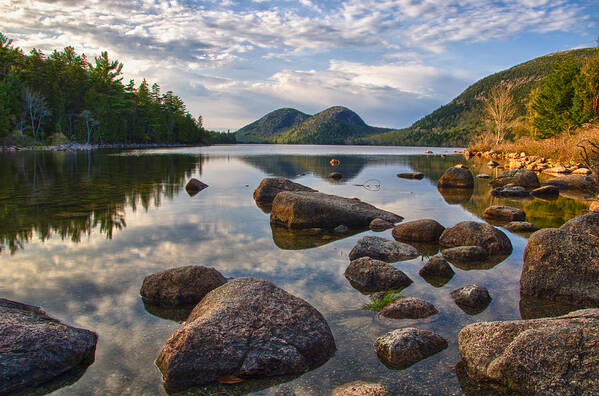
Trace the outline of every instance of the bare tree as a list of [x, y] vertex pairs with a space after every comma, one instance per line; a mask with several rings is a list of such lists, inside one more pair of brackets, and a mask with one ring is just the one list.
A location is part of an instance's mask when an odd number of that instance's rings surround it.
[[588, 139], [584, 139], [576, 145], [581, 149], [581, 156], [587, 167], [593, 171], [593, 176], [597, 182], [599, 179], [599, 142], [594, 142]]
[[91, 117], [91, 113], [89, 110], [85, 110], [81, 112], [80, 116], [83, 117], [86, 123], [87, 133], [87, 140], [86, 144], [90, 144], [91, 138], [94, 133], [94, 127], [97, 131], [98, 126], [99, 128], [100, 123], [95, 120]]
[[26, 111], [30, 119], [34, 140], [37, 140], [41, 126], [45, 117], [49, 116], [51, 113], [44, 97], [40, 94], [26, 87], [24, 99]]
[[513, 85], [502, 81], [501, 83], [491, 88], [487, 97], [483, 99], [484, 118], [487, 123], [493, 130], [495, 139], [497, 144], [504, 140], [514, 119], [516, 112], [516, 108], [511, 93]]

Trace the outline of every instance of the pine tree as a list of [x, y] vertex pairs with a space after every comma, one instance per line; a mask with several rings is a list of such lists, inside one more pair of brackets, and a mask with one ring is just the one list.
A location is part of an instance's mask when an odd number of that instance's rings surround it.
[[574, 83], [575, 91], [573, 102], [573, 113], [577, 122], [581, 124], [599, 117], [599, 48], [597, 48], [594, 55], [586, 61], [581, 70]]

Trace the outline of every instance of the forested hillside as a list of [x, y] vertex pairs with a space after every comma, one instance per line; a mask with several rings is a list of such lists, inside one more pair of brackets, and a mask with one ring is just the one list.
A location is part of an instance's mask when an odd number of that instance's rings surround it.
[[281, 108], [267, 114], [258, 120], [247, 125], [235, 132], [235, 135], [238, 142], [242, 143], [246, 142], [253, 143], [269, 142], [288, 130], [300, 124], [311, 116], [292, 108]]
[[171, 91], [163, 93], [158, 84], [150, 84], [145, 79], [137, 86], [133, 80], [124, 83], [122, 72], [123, 64], [117, 60], [111, 60], [105, 51], [91, 61], [83, 54], [77, 54], [71, 46], [47, 55], [34, 48], [27, 56], [6, 37], [0, 33], [0, 137], [4, 142], [23, 143], [38, 143], [42, 141], [55, 144], [70, 141], [82, 143], [206, 143], [209, 136], [203, 127], [201, 116], [194, 118], [187, 110], [182, 100]]

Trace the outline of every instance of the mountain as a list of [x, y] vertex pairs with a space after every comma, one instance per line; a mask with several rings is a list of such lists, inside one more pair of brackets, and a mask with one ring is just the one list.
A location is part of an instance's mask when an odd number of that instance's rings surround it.
[[292, 108], [281, 108], [267, 114], [258, 120], [247, 125], [235, 132], [236, 139], [238, 143], [258, 143], [271, 142], [273, 138], [290, 129], [300, 124], [311, 116]]
[[312, 144], [347, 144], [350, 139], [362, 137], [389, 131], [391, 129], [372, 127], [368, 125], [354, 112], [346, 107], [334, 106], [312, 116], [302, 113], [297, 110], [288, 108], [275, 110], [256, 121], [242, 128], [235, 133], [238, 143], [257, 143]]
[[363, 138], [352, 139], [352, 143], [361, 144], [394, 145], [465, 145], [471, 142], [472, 138], [483, 132], [485, 127], [482, 118], [482, 100], [493, 86], [505, 81], [513, 84], [512, 94], [518, 107], [517, 116], [525, 116], [528, 97], [533, 89], [540, 86], [545, 78], [549, 73], [556, 56], [563, 55], [572, 56], [581, 63], [593, 54], [596, 49], [588, 48], [566, 51], [542, 56], [479, 80], [468, 88], [448, 104], [441, 107], [435, 111], [419, 120], [408, 128], [390, 131]]

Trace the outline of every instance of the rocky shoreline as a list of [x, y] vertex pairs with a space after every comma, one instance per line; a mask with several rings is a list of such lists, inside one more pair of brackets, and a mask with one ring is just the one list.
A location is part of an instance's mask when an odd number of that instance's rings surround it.
[[141, 143], [137, 144], [127, 144], [123, 143], [113, 144], [89, 144], [70, 143], [66, 144], [49, 146], [18, 146], [16, 145], [0, 146], [0, 152], [38, 151], [64, 151], [68, 152], [85, 151], [101, 149], [137, 149], [160, 148], [189, 147], [201, 147], [207, 145], [200, 145], [196, 144], [192, 145], [186, 144], [170, 144], [166, 143], [162, 144], [157, 143], [145, 144]]

